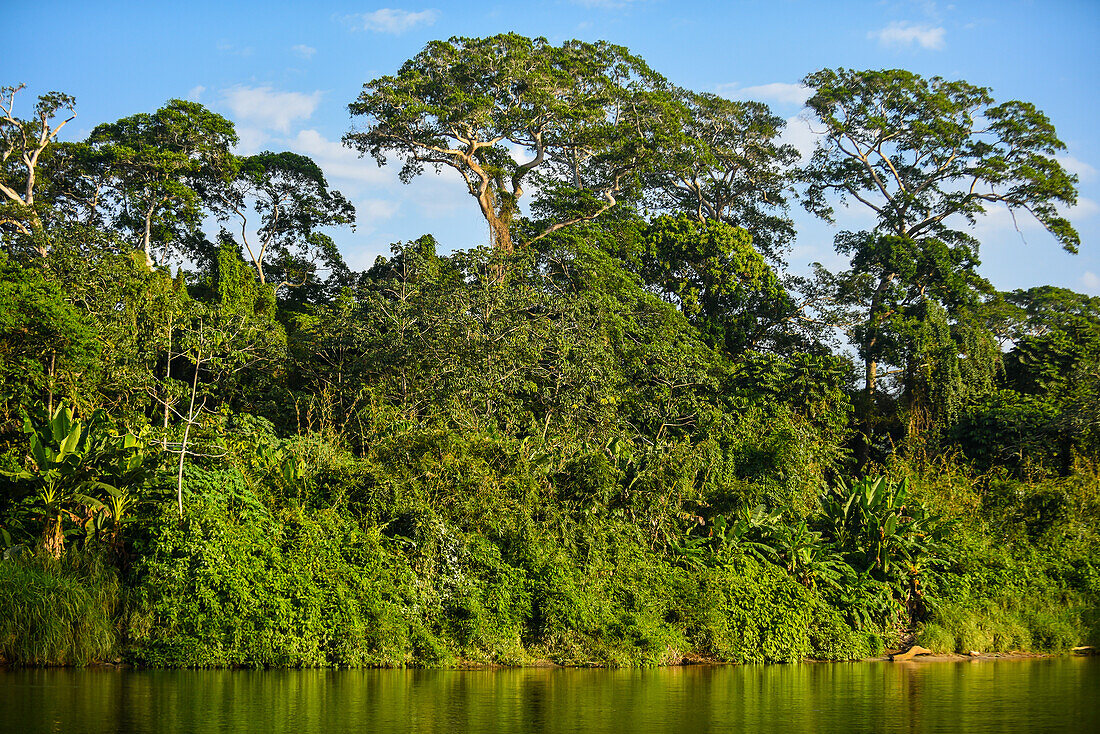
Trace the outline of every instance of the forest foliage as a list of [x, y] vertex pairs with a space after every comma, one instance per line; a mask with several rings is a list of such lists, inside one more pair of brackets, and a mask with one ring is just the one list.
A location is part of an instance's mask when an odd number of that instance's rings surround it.
[[[1076, 200], [1076, 179], [1060, 166], [1054, 124], [1029, 102], [996, 102], [987, 88], [900, 71], [819, 70], [804, 80], [823, 133], [807, 166], [780, 139], [784, 123], [762, 104], [679, 89], [627, 49], [605, 43], [553, 43], [512, 35], [433, 42], [393, 74], [369, 81], [353, 102], [346, 144], [384, 165], [396, 160], [406, 183], [428, 167], [453, 167], [492, 233], [483, 247], [444, 253], [431, 234], [395, 245], [364, 272], [347, 267], [336, 244], [355, 209], [310, 158], [285, 151], [239, 156], [234, 123], [197, 103], [180, 101], [96, 127], [83, 141], [59, 139], [77, 101], [60, 92], [41, 96], [28, 119], [15, 115], [26, 90], [5, 86], [0, 100], [0, 656], [9, 663], [74, 664], [113, 659], [163, 666], [314, 666], [514, 664], [637, 665], [702, 660], [759, 662], [861, 658], [914, 639], [936, 650], [1060, 650], [1100, 639], [1100, 299], [1051, 286], [1001, 293], [981, 275], [974, 219], [993, 205], [1036, 218], [1064, 249], [1076, 251], [1080, 238], [1061, 212]], [[835, 237], [848, 269], [796, 278], [786, 271], [794, 202], [827, 219], [843, 203], [870, 209], [872, 227]]]

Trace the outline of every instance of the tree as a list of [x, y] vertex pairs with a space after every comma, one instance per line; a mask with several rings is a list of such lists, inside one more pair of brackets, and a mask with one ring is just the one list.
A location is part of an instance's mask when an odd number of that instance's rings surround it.
[[794, 314], [794, 306], [775, 273], [753, 247], [753, 238], [745, 229], [733, 226], [720, 219], [697, 219], [682, 214], [676, 217], [664, 216], [654, 219], [642, 240], [643, 251], [630, 259], [646, 283], [658, 287], [668, 300], [674, 301], [707, 342], [735, 356], [760, 345], [771, 335], [772, 327]]
[[805, 204], [810, 211], [831, 220], [831, 198], [852, 199], [870, 210], [877, 220], [869, 232], [842, 232], [836, 239], [837, 250], [852, 257], [851, 269], [833, 278], [838, 287], [832, 295], [841, 305], [854, 306], [860, 314], [851, 334], [864, 362], [866, 406], [873, 405], [879, 361], [899, 361], [909, 337], [895, 328], [930, 299], [944, 305], [953, 317], [956, 306], [974, 303], [987, 285], [976, 273], [978, 242], [962, 228], [995, 203], [1034, 216], [1069, 252], [1076, 252], [1080, 236], [1056, 207], [1076, 203], [1076, 178], [1066, 172], [1053, 156], [1064, 147], [1048, 118], [1030, 103], [1015, 101], [995, 104], [988, 89], [959, 81], [922, 77], [904, 70], [862, 71], [825, 69], [807, 76], [803, 82], [814, 91], [807, 103], [823, 125], [823, 133], [803, 174], [807, 186]]
[[52, 415], [57, 394], [71, 395], [75, 391], [73, 375], [90, 370], [100, 357], [98, 334], [91, 320], [69, 301], [70, 294], [43, 269], [37, 266], [23, 267], [14, 262], [4, 253], [0, 253], [0, 414], [9, 416], [36, 400], [42, 400]]
[[107, 157], [117, 225], [134, 233], [150, 268], [158, 259], [162, 262], [174, 251], [182, 248], [188, 233], [198, 229], [210, 197], [208, 189], [226, 180], [230, 174], [231, 148], [237, 141], [234, 124], [197, 103], [176, 99], [152, 114], [142, 113], [94, 128], [88, 142]]
[[1040, 337], [1058, 331], [1081, 334], [1091, 333], [1095, 336], [1100, 324], [1100, 297], [1090, 296], [1054, 286], [1039, 286], [1033, 288], [1000, 294], [1008, 308], [1002, 328], [1010, 339], [1018, 342], [1029, 337]]
[[[265, 152], [238, 160], [238, 171], [221, 195], [220, 216], [224, 219], [232, 217], [239, 223], [241, 243], [248, 254], [261, 284], [267, 284], [266, 264], [273, 260], [281, 260], [285, 263], [295, 257], [311, 260], [315, 256], [330, 267], [342, 265], [342, 259], [330, 237], [317, 230], [321, 227], [354, 224], [355, 210], [340, 192], [329, 188], [322, 171], [310, 158], [290, 152], [276, 153]], [[250, 209], [258, 215], [259, 221], [255, 241], [250, 240], [249, 219]], [[292, 283], [285, 279], [276, 289]], [[302, 280], [308, 276], [308, 271], [302, 273]]]
[[[184, 465], [187, 455], [195, 453], [189, 447], [194, 429], [212, 398], [228, 403], [234, 391], [225, 389], [225, 382], [242, 371], [259, 363], [277, 358], [285, 351], [285, 332], [274, 321], [274, 293], [270, 286], [258, 285], [248, 272], [235, 247], [223, 244], [218, 252], [215, 288], [217, 301], [210, 303], [188, 300], [173, 343], [178, 351], [169, 354], [169, 358], [178, 357], [188, 361], [192, 369], [185, 413], [166, 403], [165, 407], [176, 413], [184, 426], [180, 443], [167, 447], [179, 453], [177, 468], [177, 497], [179, 514], [183, 516]], [[199, 381], [204, 377], [209, 384]]]
[[[48, 246], [40, 215], [36, 210], [35, 190], [38, 179], [38, 166], [41, 155], [55, 141], [60, 130], [75, 117], [75, 100], [72, 96], [55, 91], [40, 96], [34, 110], [33, 120], [20, 119], [14, 116], [15, 97], [26, 85], [21, 85], [0, 87], [0, 193], [6, 201], [0, 205], [0, 225], [11, 225], [19, 233], [32, 238], [34, 250], [44, 258], [48, 253]], [[66, 110], [70, 115], [58, 120], [63, 115]]]
[[1053, 286], [1044, 286], [995, 295], [986, 306], [993, 317], [991, 327], [1008, 342], [995, 391], [967, 406], [952, 434], [953, 440], [981, 471], [1001, 466], [1029, 477], [1053, 470], [1069, 475], [1078, 455], [1096, 461], [1100, 419], [1100, 299]]
[[794, 235], [793, 225], [786, 213], [787, 202], [793, 182], [789, 168], [799, 157], [795, 147], [777, 142], [785, 123], [760, 102], [732, 101], [713, 95], [681, 91], [679, 95], [687, 111], [682, 128], [671, 136], [668, 150], [660, 158], [660, 162], [646, 178], [652, 204], [661, 209], [690, 214], [700, 222], [715, 220], [746, 229], [751, 235], [755, 248], [774, 262], [778, 262]]
[[623, 47], [600, 42], [594, 44], [570, 41], [555, 47], [542, 38], [529, 39], [513, 33], [481, 39], [461, 38], [431, 42], [393, 76], [384, 76], [367, 83], [356, 101], [348, 105], [352, 115], [368, 118], [365, 128], [345, 134], [344, 143], [384, 165], [389, 154], [402, 159], [401, 179], [407, 183], [429, 164], [438, 171], [445, 166], [458, 172], [489, 226], [494, 247], [505, 254], [513, 251], [512, 224], [529, 180], [540, 175], [540, 188], [555, 187], [555, 195], [569, 194], [583, 203], [565, 219], [551, 222], [530, 239], [538, 239], [558, 229], [595, 218], [612, 208], [634, 174], [653, 153], [671, 99], [663, 90], [667, 83]]
[[1072, 469], [1074, 449], [1095, 459], [1100, 429], [1100, 299], [1060, 288], [1044, 286], [1006, 294], [1006, 300], [1020, 308], [1028, 316], [1020, 328], [1013, 348], [1005, 357], [1005, 382], [1007, 387], [1023, 395], [1033, 396], [1049, 406], [1056, 417], [1044, 431], [1058, 447], [1061, 473], [1068, 474]]

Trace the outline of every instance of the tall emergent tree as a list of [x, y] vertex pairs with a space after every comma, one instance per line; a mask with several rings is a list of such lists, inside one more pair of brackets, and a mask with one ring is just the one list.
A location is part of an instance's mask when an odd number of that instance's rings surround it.
[[501, 252], [513, 252], [512, 223], [528, 182], [538, 176], [540, 188], [553, 188], [556, 196], [570, 196], [577, 200], [565, 218], [547, 224], [531, 241], [575, 223], [592, 220], [612, 208], [654, 152], [669, 126], [669, 115], [679, 109], [667, 91], [667, 82], [620, 45], [571, 41], [555, 47], [542, 38], [530, 39], [512, 33], [485, 38], [453, 38], [429, 43], [418, 55], [404, 64], [396, 76], [384, 76], [367, 83], [357, 100], [349, 105], [352, 115], [366, 117], [365, 128], [347, 133], [344, 143], [384, 165], [389, 154], [402, 159], [401, 180], [408, 182], [430, 165], [438, 171], [446, 165], [459, 173], [490, 228], [494, 247]]
[[35, 207], [35, 198], [39, 161], [44, 151], [55, 141], [60, 130], [75, 117], [75, 100], [72, 96], [58, 92], [50, 92], [40, 96], [34, 110], [34, 117], [28, 121], [15, 117], [15, 101], [17, 93], [23, 90], [26, 85], [0, 87], [0, 233], [6, 224], [22, 235], [33, 238], [33, 248], [44, 258], [49, 252], [40, 215]]
[[831, 220], [831, 199], [854, 200], [875, 214], [875, 226], [867, 232], [842, 232], [835, 241], [838, 251], [851, 257], [851, 270], [829, 278], [836, 288], [833, 296], [860, 313], [851, 335], [865, 366], [865, 390], [869, 406], [875, 395], [879, 362], [901, 363], [907, 351], [911, 354], [914, 325], [931, 303], [945, 305], [952, 314], [975, 301], [985, 282], [976, 274], [978, 241], [964, 229], [991, 205], [1004, 205], [1014, 214], [1029, 213], [1070, 252], [1076, 252], [1080, 237], [1056, 207], [1076, 203], [1076, 178], [1065, 171], [1053, 155], [1064, 148], [1050, 120], [1031, 103], [1012, 101], [996, 104], [988, 89], [938, 77], [928, 79], [904, 70], [864, 71], [826, 69], [806, 76], [804, 83], [814, 91], [807, 103], [823, 125], [823, 133], [804, 175], [808, 185], [805, 203], [810, 211]]
[[[340, 192], [330, 188], [320, 167], [308, 157], [290, 152], [265, 152], [235, 160], [236, 173], [219, 194], [218, 214], [223, 220], [234, 219], [239, 229], [240, 244], [248, 254], [260, 283], [266, 285], [272, 260], [282, 261], [284, 274], [290, 260], [299, 260], [304, 271], [311, 270], [314, 257], [331, 266], [343, 263], [332, 239], [319, 230], [325, 226], [354, 225], [355, 209]], [[286, 279], [275, 288], [292, 284], [288, 274]], [[256, 218], [250, 223], [249, 218], [254, 211]], [[257, 228], [254, 234], [249, 230], [250, 225]]]
[[793, 182], [790, 167], [799, 159], [795, 147], [778, 141], [786, 123], [761, 102], [730, 100], [714, 95], [681, 90], [679, 96], [686, 112], [682, 127], [670, 135], [659, 164], [646, 175], [650, 201], [658, 208], [689, 214], [702, 223], [712, 219], [743, 228], [751, 234], [755, 250], [777, 263], [794, 236], [794, 227], [786, 211]]
[[199, 228], [209, 196], [208, 189], [228, 179], [232, 172], [232, 146], [238, 141], [233, 123], [198, 103], [171, 99], [164, 107], [151, 114], [142, 113], [94, 128], [88, 141], [106, 158], [115, 206], [115, 219], [118, 226], [133, 233], [149, 267], [181, 247], [187, 236]]

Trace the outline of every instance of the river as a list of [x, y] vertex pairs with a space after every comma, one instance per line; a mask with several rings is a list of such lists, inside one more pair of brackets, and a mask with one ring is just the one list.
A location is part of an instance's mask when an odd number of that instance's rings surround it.
[[642, 670], [522, 669], [459, 671], [397, 670], [185, 671], [90, 669], [0, 670], [0, 732], [80, 734], [86, 732], [291, 732], [305, 734], [327, 732], [638, 732], [937, 732], [1100, 731], [1100, 658], [1048, 658], [1042, 659], [899, 663], [877, 662], [775, 666], [697, 666]]

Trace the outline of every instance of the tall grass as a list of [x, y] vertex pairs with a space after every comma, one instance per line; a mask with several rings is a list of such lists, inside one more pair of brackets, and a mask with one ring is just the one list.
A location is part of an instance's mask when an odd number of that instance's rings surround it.
[[974, 609], [955, 604], [945, 604], [938, 610], [934, 621], [923, 626], [918, 636], [919, 643], [937, 653], [966, 653], [972, 650], [984, 652], [1035, 651], [1064, 652], [1082, 641], [1082, 630], [1079, 610], [1043, 604], [1044, 600], [1032, 600], [1024, 604], [1012, 604], [1018, 600], [992, 599]]
[[85, 665], [93, 660], [107, 658], [113, 653], [117, 643], [114, 615], [119, 602], [120, 586], [116, 573], [94, 558], [70, 551], [58, 561], [40, 554], [0, 561], [0, 655], [10, 665]]

